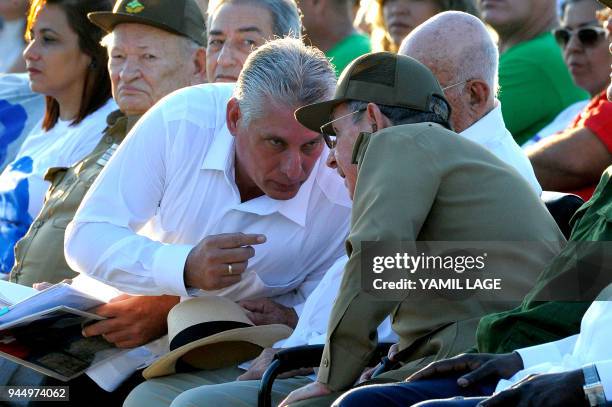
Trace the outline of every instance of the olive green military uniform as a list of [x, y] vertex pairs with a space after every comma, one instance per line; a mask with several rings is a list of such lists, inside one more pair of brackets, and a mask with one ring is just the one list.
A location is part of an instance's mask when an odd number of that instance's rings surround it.
[[[530, 289], [542, 269], [561, 249], [565, 242], [555, 222], [539, 198], [516, 172], [485, 149], [436, 124], [422, 123], [390, 127], [372, 135], [362, 134], [356, 142], [353, 153], [359, 168], [354, 200], [351, 231], [347, 243], [349, 257], [340, 291], [331, 315], [327, 341], [318, 374], [318, 380], [337, 392], [351, 387], [364, 368], [376, 343], [376, 328], [387, 315], [391, 315], [394, 329], [400, 337], [400, 349], [413, 348], [409, 355], [402, 355], [405, 360], [440, 358], [457, 354], [474, 345], [476, 327], [480, 317], [496, 310], [508, 309], [508, 302], [484, 302], [473, 299], [458, 301], [438, 299], [425, 303], [408, 300], [398, 301], [381, 301], [361, 289], [360, 241], [538, 241], [546, 250], [525, 250], [523, 245], [512, 245], [502, 250], [512, 250], [511, 257], [488, 256], [497, 263], [487, 265], [504, 277], [504, 286], [520, 299]], [[403, 379], [416, 369], [414, 363], [386, 375], [395, 380]], [[306, 400], [297, 405], [329, 405], [332, 397]]]
[[68, 278], [72, 278], [77, 275], [66, 263], [63, 246], [65, 229], [73, 217], [87, 191], [133, 124], [137, 121], [137, 117], [127, 119], [120, 111], [115, 111], [107, 117], [108, 124], [99, 143], [89, 155], [70, 168], [51, 168], [44, 177], [51, 183], [43, 208], [32, 224], [26, 235], [17, 244], [15, 250], [15, 263], [10, 275], [10, 280], [17, 283], [30, 286], [35, 283], [44, 281], [52, 283], [56, 283]]
[[[519, 307], [500, 313], [485, 316], [480, 322], [477, 332], [478, 351], [490, 353], [505, 353], [518, 349], [558, 340], [579, 333], [582, 317], [599, 291], [604, 287], [609, 280], [612, 268], [612, 253], [606, 243], [586, 243], [590, 242], [612, 242], [612, 165], [604, 172], [592, 198], [579, 209], [572, 219], [573, 227], [569, 245], [550, 264], [543, 272], [530, 292]], [[577, 282], [575, 270], [579, 270], [581, 278], [589, 282], [590, 286], [583, 286], [583, 296], [589, 301], [545, 301], [537, 301], [541, 293], [559, 286], [567, 287]]]

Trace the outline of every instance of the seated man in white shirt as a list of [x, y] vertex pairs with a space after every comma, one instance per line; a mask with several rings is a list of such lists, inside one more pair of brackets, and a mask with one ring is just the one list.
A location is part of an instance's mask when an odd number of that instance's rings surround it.
[[71, 267], [128, 293], [152, 295], [168, 294], [185, 296], [203, 290], [235, 300], [271, 298], [281, 306], [284, 323], [295, 322], [305, 300], [334, 261], [344, 253], [344, 240], [348, 230], [350, 199], [341, 181], [320, 157], [325, 148], [321, 136], [302, 127], [292, 115], [296, 107], [331, 96], [334, 89], [335, 77], [331, 66], [320, 51], [306, 47], [297, 39], [281, 39], [266, 44], [251, 55], [236, 85], [212, 84], [188, 88], [171, 95], [150, 110], [134, 128], [92, 186], [66, 233], [66, 257]]
[[[146, 381], [131, 392], [124, 404], [125, 407], [144, 405], [151, 406], [161, 406], [184, 407], [196, 405], [211, 406], [242, 406], [255, 405], [262, 377], [274, 356], [280, 349], [306, 345], [324, 344], [330, 315], [334, 300], [338, 293], [344, 270], [348, 257], [344, 255], [336, 261], [326, 273], [316, 288], [306, 300], [299, 320], [291, 336], [278, 342], [271, 348], [264, 349], [260, 356], [251, 362], [236, 367], [209, 372], [186, 373], [175, 375], [172, 379], [158, 378]], [[312, 382], [316, 379], [312, 369], [301, 369], [283, 374], [274, 382], [271, 393], [272, 405], [276, 405], [293, 390]], [[378, 328], [378, 337], [380, 342], [395, 342], [399, 339], [392, 328], [388, 317]], [[231, 373], [235, 374], [236, 380], [224, 380]]]
[[496, 98], [498, 83], [498, 49], [486, 27], [479, 19], [469, 14], [461, 12], [450, 11], [436, 15], [412, 31], [404, 40], [398, 54], [410, 56], [427, 66], [438, 79], [451, 106], [451, 123], [455, 131], [470, 140], [485, 147], [499, 158], [513, 167], [526, 179], [539, 196], [542, 190], [529, 160], [506, 128], [502, 115], [501, 104]]

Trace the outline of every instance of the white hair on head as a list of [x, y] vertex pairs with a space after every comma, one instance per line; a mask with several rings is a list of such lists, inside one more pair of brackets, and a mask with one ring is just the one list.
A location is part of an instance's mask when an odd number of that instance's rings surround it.
[[441, 70], [451, 74], [453, 83], [474, 79], [482, 79], [488, 84], [494, 96], [498, 91], [498, 78], [499, 52], [491, 34], [481, 20], [470, 14], [457, 11], [449, 11], [440, 13], [426, 21], [411, 32], [403, 41], [399, 53], [413, 57], [426, 65], [438, 76]]
[[335, 75], [332, 67], [325, 55], [318, 49], [304, 44], [301, 40], [290, 37], [286, 37], [267, 42], [248, 56], [234, 90], [234, 97], [238, 100], [242, 116], [243, 123], [246, 127], [252, 119], [263, 117], [265, 108], [273, 104], [279, 106], [295, 108], [329, 99], [333, 97], [336, 81]]

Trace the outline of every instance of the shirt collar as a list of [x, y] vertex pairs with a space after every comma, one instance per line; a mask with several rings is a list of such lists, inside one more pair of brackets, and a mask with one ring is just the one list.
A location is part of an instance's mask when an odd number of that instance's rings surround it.
[[228, 127], [224, 125], [220, 132], [216, 132], [211, 145], [206, 154], [201, 168], [207, 170], [215, 170], [222, 171], [227, 173], [233, 165], [233, 153], [234, 149], [233, 147], [234, 141], [233, 137], [229, 132]]
[[487, 142], [496, 139], [505, 137], [507, 130], [502, 114], [501, 103], [496, 98], [494, 109], [461, 133], [460, 134], [471, 141], [483, 145]]
[[[320, 157], [312, 171], [308, 179], [302, 185], [294, 198], [287, 200], [276, 200], [264, 195], [236, 205], [235, 209], [240, 211], [252, 213], [262, 216], [269, 215], [276, 212], [302, 227], [306, 226], [307, 211], [309, 202], [315, 179], [322, 161]], [[206, 154], [201, 168], [205, 170], [215, 170], [224, 172], [227, 180], [235, 188], [234, 153], [234, 139], [225, 125], [222, 130], [216, 134], [208, 151]]]

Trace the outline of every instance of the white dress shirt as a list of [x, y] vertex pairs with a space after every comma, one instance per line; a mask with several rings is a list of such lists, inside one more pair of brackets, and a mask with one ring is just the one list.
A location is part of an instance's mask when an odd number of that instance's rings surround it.
[[495, 108], [467, 129], [460, 133], [464, 137], [486, 148], [504, 162], [515, 168], [522, 177], [529, 183], [538, 195], [541, 195], [542, 189], [536, 177], [532, 166], [524, 151], [518, 145], [506, 127], [502, 115], [501, 104], [497, 99]]
[[251, 259], [241, 281], [227, 288], [211, 292], [236, 300], [269, 297], [284, 305], [299, 308], [333, 262], [344, 253], [344, 242], [349, 226], [350, 200], [340, 177], [325, 165], [326, 150], [315, 165], [310, 176], [293, 199], [282, 201], [263, 196], [242, 203], [234, 178], [234, 143], [225, 123], [227, 101], [232, 97], [233, 84], [207, 84], [180, 90], [165, 98], [145, 114], [132, 130], [91, 187], [66, 232], [65, 250], [68, 263], [74, 270], [90, 275], [127, 293], [151, 295], [167, 294], [187, 296], [183, 275], [186, 258], [191, 249], [206, 236], [232, 232], [257, 233], [267, 235], [266, 243], [255, 246], [255, 257]]
[[[278, 342], [273, 346], [276, 348], [287, 348], [306, 345], [324, 344], [326, 339], [329, 319], [334, 302], [338, 294], [345, 266], [349, 258], [345, 254], [335, 262], [325, 275], [319, 284], [307, 299], [305, 303], [297, 325], [291, 336]], [[395, 343], [399, 341], [397, 334], [392, 330], [391, 325], [390, 317], [387, 317], [383, 323], [378, 327], [378, 341]]]
[[524, 368], [508, 380], [502, 380], [498, 383], [496, 391], [504, 390], [531, 374], [559, 373], [579, 369], [594, 362], [603, 385], [607, 401], [612, 401], [612, 347], [609, 342], [612, 337], [612, 301], [594, 301], [582, 318], [580, 334], [557, 341], [517, 350], [523, 360]]

